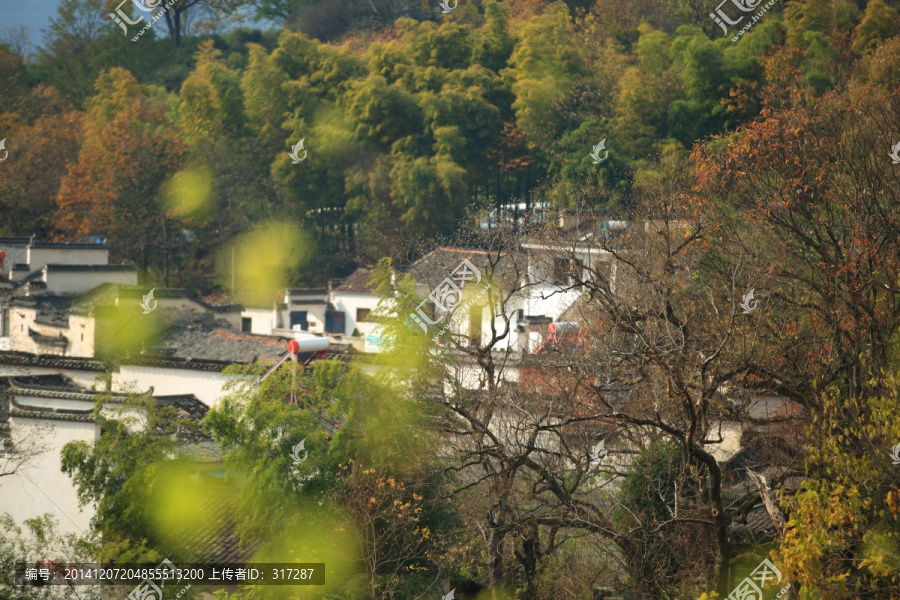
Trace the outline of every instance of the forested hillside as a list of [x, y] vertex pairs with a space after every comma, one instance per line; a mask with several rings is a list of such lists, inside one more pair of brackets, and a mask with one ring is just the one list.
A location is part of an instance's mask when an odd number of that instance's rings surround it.
[[[563, 209], [586, 204], [614, 215], [629, 211], [635, 190], [664, 171], [692, 171], [691, 149], [710, 136], [729, 133], [776, 110], [795, 110], [855, 81], [890, 82], [897, 69], [897, 11], [890, 1], [796, 0], [776, 4], [736, 43], [708, 16], [713, 7], [696, 1], [626, 1], [464, 0], [448, 15], [426, 2], [403, 7], [397, 0], [350, 3], [258, 0], [242, 7], [279, 22], [278, 31], [223, 30], [242, 2], [183, 2], [138, 38], [105, 16], [116, 7], [100, 0], [64, 0], [37, 53], [24, 62], [9, 46], [1, 54], [0, 128], [10, 154], [0, 174], [0, 233], [71, 239], [97, 235], [108, 239], [121, 258], [133, 259], [151, 277], [206, 292], [215, 284], [210, 264], [216, 248], [268, 220], [295, 220], [314, 236], [316, 253], [328, 257], [295, 273], [298, 281], [319, 282], [394, 251], [397, 237], [451, 235], [464, 212], [512, 202], [548, 202]], [[610, 157], [598, 167], [589, 156], [593, 146], [603, 140]], [[293, 165], [288, 151], [303, 139], [307, 158]], [[186, 243], [181, 229], [195, 231], [197, 242]]]
[[[326, 586], [246, 588], [220, 598], [276, 600], [284, 598], [541, 600], [766, 598], [894, 600], [900, 596], [900, 378], [897, 374], [900, 316], [900, 0], [547, 0], [296, 0], [178, 0], [150, 27], [139, 1], [64, 0], [35, 54], [8, 30], [0, 54], [0, 234], [63, 240], [107, 238], [115, 261], [135, 261], [145, 284], [205, 294], [229, 288], [235, 249], [251, 255], [237, 270], [245, 292], [271, 307], [274, 287], [318, 286], [369, 265], [381, 304], [370, 315], [383, 353], [349, 353], [301, 371], [290, 361], [262, 384], [266, 365], [243, 365], [201, 425], [222, 454], [222, 490], [232, 486], [230, 527], [259, 560], [317, 560], [330, 566]], [[185, 548], [177, 535], [211, 518], [174, 457], [174, 439], [191, 429], [141, 397], [149, 428], [141, 432], [96, 411], [98, 438], [66, 445], [61, 459], [83, 505], [95, 505], [100, 560], [159, 560]], [[433, 268], [442, 280], [465, 251], [480, 258], [478, 281], [487, 295], [456, 331], [412, 323], [426, 282], [400, 270], [436, 246], [455, 245], [452, 264]], [[492, 209], [518, 203], [548, 207], [552, 218], [539, 227], [479, 226]], [[570, 300], [551, 318], [527, 304], [552, 286]], [[764, 594], [748, 588], [758, 568], [779, 567]], [[247, 13], [274, 23], [264, 32], [240, 24]]]

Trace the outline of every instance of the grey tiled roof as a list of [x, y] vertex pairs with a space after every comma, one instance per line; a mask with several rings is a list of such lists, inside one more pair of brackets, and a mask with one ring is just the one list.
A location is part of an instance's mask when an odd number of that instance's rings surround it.
[[372, 274], [369, 268], [359, 267], [348, 277], [335, 287], [335, 291], [362, 293], [367, 293], [371, 294], [374, 291], [370, 285]]
[[193, 498], [197, 498], [198, 510], [206, 517], [204, 525], [177, 532], [174, 537], [173, 545], [181, 550], [178, 554], [172, 556], [173, 562], [236, 563], [247, 562], [252, 556], [256, 543], [251, 543], [242, 549], [236, 530], [236, 515], [238, 501], [233, 491], [221, 486], [191, 484], [186, 486], [186, 492]]
[[54, 336], [49, 336], [38, 333], [40, 332], [35, 331], [29, 327], [28, 332], [29, 336], [39, 345], [58, 347], [65, 348], [68, 344], [68, 339], [62, 335]]
[[39, 407], [25, 406], [18, 403], [15, 399], [11, 399], [9, 414], [13, 417], [62, 421], [85, 422], [94, 422], [93, 407], [84, 410], [49, 407]]
[[195, 359], [221, 361], [227, 364], [252, 362], [257, 360], [274, 362], [286, 352], [288, 340], [284, 338], [233, 332], [220, 329], [208, 330], [196, 327], [188, 327], [175, 331], [165, 342], [165, 348], [175, 351], [171, 358]]
[[214, 440], [206, 438], [180, 440], [177, 447], [179, 454], [195, 461], [203, 463], [218, 462], [224, 461], [225, 455]]
[[[496, 254], [480, 250], [442, 247], [431, 252], [411, 265], [406, 271], [411, 276], [421, 285], [425, 285], [432, 289], [452, 274], [464, 259], [468, 259], [481, 273], [482, 283], [489, 277], [494, 285], [501, 284], [506, 289], [512, 289], [525, 274], [526, 261], [524, 256], [507, 254], [501, 257], [498, 263]], [[475, 285], [475, 280], [471, 280], [467, 285]], [[491, 267], [490, 262], [496, 263]]]
[[220, 372], [233, 363], [229, 361], [187, 358], [181, 358], [150, 353], [142, 355], [127, 357], [119, 359], [119, 363], [125, 365], [140, 366], [213, 372]]
[[73, 296], [41, 295], [39, 296], [15, 297], [10, 300], [10, 305], [26, 308], [34, 308], [37, 312], [37, 316], [36, 321], [42, 324], [58, 327], [68, 327], [68, 315], [72, 307], [77, 301], [77, 297]]
[[85, 371], [104, 372], [109, 368], [102, 361], [86, 358], [39, 355], [15, 351], [0, 351], [0, 364], [36, 367], [57, 368]]
[[31, 248], [54, 249], [108, 249], [111, 247], [106, 243], [96, 243], [74, 242], [43, 242], [35, 241], [30, 244]]
[[119, 265], [87, 265], [65, 264], [47, 264], [45, 266], [48, 272], [128, 272], [137, 271], [136, 265], [121, 264]]

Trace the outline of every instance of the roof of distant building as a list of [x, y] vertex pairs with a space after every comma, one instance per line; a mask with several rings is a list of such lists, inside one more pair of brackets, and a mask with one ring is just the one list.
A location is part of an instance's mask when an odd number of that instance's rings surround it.
[[174, 350], [171, 355], [161, 360], [173, 361], [171, 359], [193, 359], [221, 361], [227, 364], [252, 362], [259, 360], [265, 362], [278, 360], [287, 350], [287, 339], [279, 337], [240, 333], [219, 329], [207, 330], [195, 327], [188, 327], [173, 332], [164, 343], [164, 349]]
[[137, 366], [200, 371], [215, 372], [220, 373], [227, 367], [235, 363], [229, 361], [205, 359], [172, 357], [165, 353], [158, 353], [153, 351], [137, 356], [132, 356], [119, 359], [118, 362], [123, 365]]
[[32, 238], [28, 236], [0, 236], [0, 244], [9, 245], [26, 245], [30, 242]]
[[42, 334], [28, 327], [28, 335], [33, 339], [35, 343], [39, 345], [66, 348], [68, 344], [68, 339], [61, 334], [54, 336], [50, 336]]
[[30, 248], [49, 249], [108, 249], [111, 247], [106, 243], [70, 242], [48, 242], [34, 241], [29, 244]]
[[335, 291], [372, 294], [373, 290], [371, 284], [370, 285], [372, 274], [368, 268], [362, 267], [358, 267], [348, 278], [341, 280], [336, 280], [340, 282], [334, 289]]
[[[90, 422], [95, 420], [93, 413], [93, 403], [100, 398], [106, 398], [113, 403], [123, 403], [129, 395], [122, 393], [112, 393], [86, 389], [76, 385], [67, 376], [57, 375], [20, 376], [0, 378], [0, 385], [12, 392], [8, 414], [17, 417]], [[173, 407], [178, 410], [181, 417], [198, 421], [202, 419], [210, 409], [192, 394], [154, 396], [157, 405]], [[31, 397], [43, 399], [74, 400], [84, 402], [89, 408], [80, 409], [69, 407], [48, 407], [45, 403], [40, 406], [35, 406], [19, 401], [16, 397]], [[143, 392], [152, 394], [152, 387], [149, 392]]]
[[43, 267], [49, 272], [128, 272], [137, 271], [137, 266], [133, 264], [105, 265], [86, 265], [64, 264], [47, 264]]
[[221, 485], [188, 484], [185, 491], [197, 502], [193, 508], [205, 517], [200, 524], [175, 531], [174, 546], [178, 549], [170, 558], [177, 563], [188, 563], [193, 562], [242, 564], [251, 558], [258, 542], [251, 542], [242, 547], [236, 528], [236, 516], [239, 503], [234, 491]]
[[[520, 277], [525, 275], [526, 264], [523, 256], [515, 254], [503, 254], [499, 258], [497, 254], [481, 250], [441, 247], [420, 258], [405, 271], [420, 284], [433, 288], [449, 277], [459, 267], [463, 260], [469, 260], [479, 272], [482, 281], [488, 277], [492, 283], [502, 282], [504, 289], [512, 289], [517, 286]], [[477, 279], [468, 281], [469, 285], [476, 283]]]
[[10, 306], [37, 309], [36, 323], [56, 327], [64, 327], [68, 325], [68, 315], [74, 304], [78, 301], [78, 297], [74, 296], [40, 295], [35, 296], [15, 297], [10, 299]]
[[104, 362], [88, 358], [53, 356], [14, 351], [2, 351], [0, 355], [0, 364], [34, 367], [66, 369], [82, 371], [105, 372], [108, 368]]

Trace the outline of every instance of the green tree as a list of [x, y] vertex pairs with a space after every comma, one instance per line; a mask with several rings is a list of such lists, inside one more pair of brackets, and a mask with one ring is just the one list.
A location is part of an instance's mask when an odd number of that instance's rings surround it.
[[170, 556], [177, 561], [177, 549], [167, 542], [173, 531], [155, 498], [160, 489], [183, 483], [180, 478], [190, 472], [188, 459], [177, 457], [175, 440], [198, 430], [198, 423], [181, 416], [180, 410], [170, 406], [157, 406], [155, 398], [133, 395], [123, 404], [109, 405], [109, 398], [99, 397], [94, 411], [102, 433], [94, 443], [80, 441], [67, 443], [62, 450], [62, 471], [71, 477], [76, 488], [81, 506], [92, 505], [97, 511], [91, 524], [104, 540], [98, 555], [101, 561], [150, 562]]
[[61, 598], [65, 600], [97, 600], [101, 599], [100, 586], [38, 586], [16, 584], [17, 563], [28, 563], [32, 566], [39, 561], [51, 561], [58, 564], [96, 564], [100, 546], [99, 536], [90, 533], [81, 535], [60, 533], [56, 518], [49, 514], [27, 520], [19, 526], [7, 512], [0, 515], [0, 600], [48, 600]]
[[855, 30], [852, 48], [856, 52], [860, 54], [873, 50], [880, 42], [896, 35], [900, 30], [900, 20], [897, 9], [888, 5], [882, 0], [870, 0], [867, 5], [862, 20]]

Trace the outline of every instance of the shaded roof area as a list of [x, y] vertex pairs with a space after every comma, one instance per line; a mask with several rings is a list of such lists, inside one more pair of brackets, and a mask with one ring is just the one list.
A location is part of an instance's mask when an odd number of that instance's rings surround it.
[[60, 334], [56, 336], [52, 336], [44, 335], [28, 327], [28, 334], [37, 345], [60, 348], [64, 351], [68, 344], [68, 338]]
[[35, 323], [57, 327], [68, 327], [68, 316], [73, 306], [79, 302], [79, 298], [75, 296], [37, 295], [24, 297], [15, 297], [10, 300], [10, 305], [26, 308], [34, 308], [37, 312]]
[[[112, 403], [122, 403], [129, 397], [125, 394], [92, 390], [76, 385], [70, 378], [62, 374], [0, 377], [0, 414], [29, 418], [54, 420], [91, 422], [95, 420], [93, 413], [94, 403], [101, 398], [106, 398]], [[166, 406], [175, 408], [180, 416], [199, 422], [210, 409], [192, 394], [154, 396], [157, 406]], [[51, 407], [41, 400], [62, 400], [79, 401], [83, 403], [84, 407]], [[34, 403], [13, 398], [36, 398]]]
[[25, 246], [30, 242], [32, 238], [28, 236], [0, 236], [0, 244], [11, 245], [20, 245]]
[[241, 333], [219, 329], [208, 330], [192, 326], [173, 331], [166, 339], [163, 346], [149, 349], [147, 354], [166, 358], [212, 360], [230, 363], [247, 363], [259, 360], [263, 362], [274, 362], [286, 352], [288, 340], [280, 337]]
[[0, 364], [13, 365], [27, 367], [55, 368], [97, 372], [105, 372], [108, 368], [106, 363], [95, 359], [75, 357], [65, 357], [53, 355], [35, 354], [17, 351], [1, 351], [0, 356]]
[[[506, 289], [512, 289], [525, 274], [527, 262], [524, 255], [516, 254], [505, 254], [498, 257], [496, 253], [472, 249], [441, 247], [429, 253], [412, 264], [405, 271], [420, 284], [434, 288], [456, 271], [464, 260], [469, 260], [480, 273], [481, 281], [489, 280], [494, 285], [500, 284]], [[477, 277], [467, 281], [467, 285], [481, 285]]]
[[250, 559], [257, 544], [252, 542], [242, 549], [237, 531], [236, 519], [238, 500], [234, 491], [224, 486], [196, 483], [190, 483], [183, 486], [182, 491], [195, 501], [193, 509], [203, 516], [202, 523], [191, 522], [190, 526], [172, 531], [171, 545], [177, 549], [172, 557], [173, 562], [234, 563], [243, 563]]
[[333, 289], [336, 291], [346, 292], [365, 293], [369, 294], [373, 293], [373, 288], [370, 284], [372, 273], [370, 269], [363, 267], [359, 267], [349, 276], [343, 280], [337, 279], [332, 281], [337, 284]]
[[[67, 327], [69, 314], [88, 314], [96, 308], [113, 309], [122, 307], [124, 303], [133, 303], [133, 307], [136, 311], [143, 298], [152, 288], [147, 286], [138, 286], [110, 283], [104, 283], [89, 291], [76, 295], [37, 294], [26, 296], [14, 296], [9, 305], [37, 309], [36, 323], [59, 327]], [[234, 312], [242, 310], [239, 305], [229, 305], [219, 306], [211, 305], [194, 297], [186, 290], [178, 288], [155, 288], [153, 297], [158, 300], [180, 298], [196, 303], [200, 307], [216, 313]], [[79, 266], [74, 266], [73, 270], [84, 270]], [[174, 315], [176, 321], [181, 312]]]
[[31, 248], [52, 249], [110, 249], [109, 243], [103, 242], [49, 242], [33, 241], [29, 244]]

